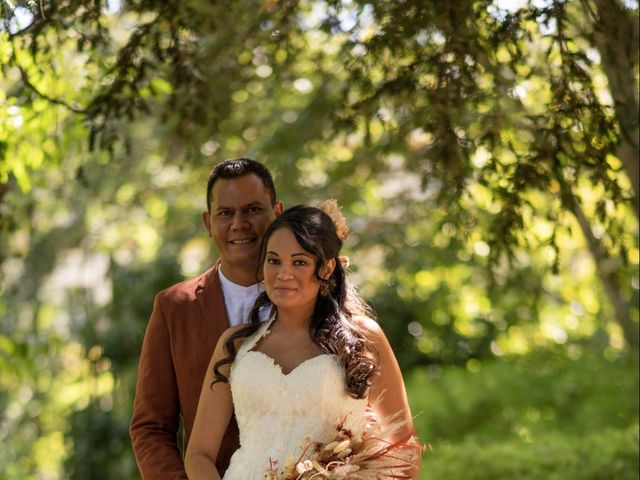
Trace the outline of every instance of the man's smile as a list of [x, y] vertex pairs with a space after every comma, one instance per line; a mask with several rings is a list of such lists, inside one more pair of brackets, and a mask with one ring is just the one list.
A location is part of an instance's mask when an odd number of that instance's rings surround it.
[[233, 245], [239, 245], [251, 243], [255, 241], [255, 238], [247, 238], [243, 239], [238, 239], [230, 240], [229, 243], [231, 243]]

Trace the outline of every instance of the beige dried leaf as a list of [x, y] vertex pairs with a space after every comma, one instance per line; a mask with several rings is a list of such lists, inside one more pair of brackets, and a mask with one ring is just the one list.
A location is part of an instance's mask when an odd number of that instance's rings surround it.
[[338, 237], [344, 241], [349, 237], [349, 229], [347, 221], [342, 212], [335, 199], [327, 199], [318, 204], [317, 207], [331, 217], [335, 226]]

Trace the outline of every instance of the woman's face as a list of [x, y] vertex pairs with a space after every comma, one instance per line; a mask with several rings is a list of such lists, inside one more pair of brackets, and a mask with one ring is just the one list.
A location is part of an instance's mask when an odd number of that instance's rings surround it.
[[[320, 285], [315, 273], [317, 258], [302, 248], [291, 231], [287, 228], [280, 228], [273, 233], [268, 240], [264, 265], [263, 264], [264, 283], [267, 294], [272, 303], [278, 307], [279, 311], [287, 310], [298, 311], [302, 315], [311, 315], [315, 306]], [[323, 277], [328, 277], [332, 270], [325, 266], [320, 273]]]

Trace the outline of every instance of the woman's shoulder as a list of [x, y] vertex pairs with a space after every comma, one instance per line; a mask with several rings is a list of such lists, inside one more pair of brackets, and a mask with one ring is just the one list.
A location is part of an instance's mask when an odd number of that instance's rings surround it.
[[385, 336], [382, 328], [378, 322], [373, 318], [369, 316], [363, 315], [357, 315], [359, 316], [354, 316], [352, 320], [354, 324], [361, 331], [363, 335], [371, 341], [373, 341], [381, 336]]
[[[249, 324], [251, 323], [237, 325], [227, 328], [220, 337], [218, 345], [225, 346], [225, 352], [226, 350], [226, 345], [231, 338], [236, 351], [237, 353], [243, 345], [248, 342], [249, 349], [252, 342], [254, 342], [264, 334], [264, 329], [271, 323], [268, 321], [264, 322], [261, 322], [257, 324]], [[239, 332], [244, 331], [244, 334]]]
[[353, 321], [368, 342], [373, 346], [376, 351], [387, 350], [391, 347], [382, 327], [377, 320], [369, 316], [361, 315], [353, 318]]
[[247, 324], [238, 324], [240, 325], [235, 325], [228, 328], [221, 334], [220, 339], [225, 341], [229, 339], [233, 334], [241, 330], [247, 326]]
[[[214, 355], [221, 358], [229, 354], [229, 351], [227, 345], [229, 339], [233, 338], [234, 335], [247, 326], [246, 324], [241, 324], [227, 328], [220, 336], [217, 343]], [[242, 336], [234, 339], [233, 344], [236, 351], [239, 347], [244, 341], [246, 337]]]

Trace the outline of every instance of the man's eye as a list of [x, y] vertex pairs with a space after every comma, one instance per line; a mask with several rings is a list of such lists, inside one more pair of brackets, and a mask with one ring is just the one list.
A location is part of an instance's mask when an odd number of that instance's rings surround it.
[[249, 213], [260, 213], [262, 210], [262, 208], [260, 207], [250, 207], [248, 210]]
[[229, 211], [220, 211], [218, 214], [219, 216], [226, 217], [231, 215], [231, 212]]

